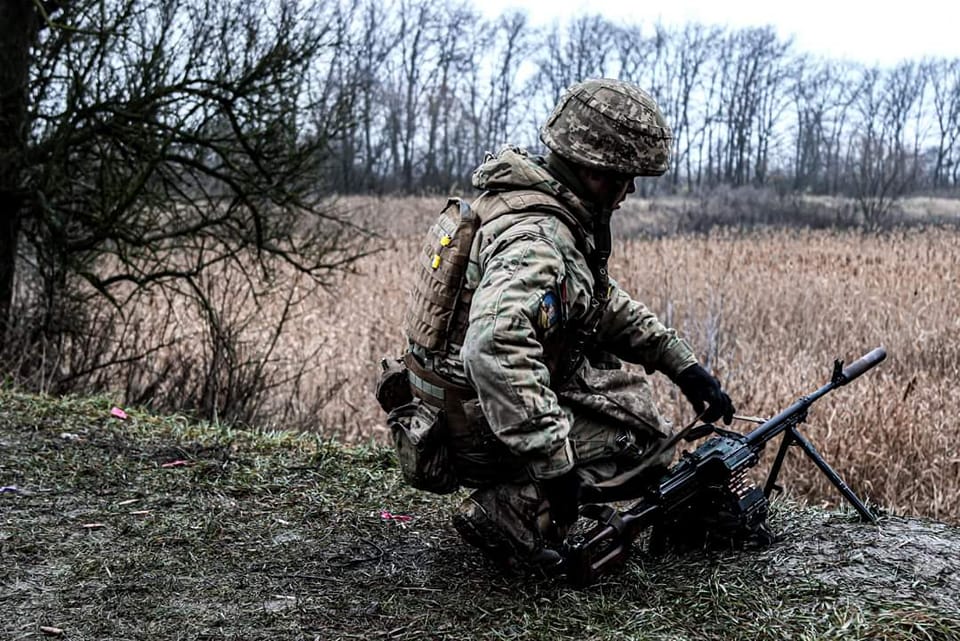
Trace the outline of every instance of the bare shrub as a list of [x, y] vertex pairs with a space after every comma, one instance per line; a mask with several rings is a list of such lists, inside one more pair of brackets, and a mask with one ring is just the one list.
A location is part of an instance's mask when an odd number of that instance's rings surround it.
[[[315, 427], [305, 417], [314, 407], [302, 408], [304, 380], [316, 366], [311, 357], [320, 347], [315, 345], [310, 352], [302, 352], [286, 342], [285, 337], [292, 325], [302, 322], [302, 301], [318, 287], [301, 275], [287, 273], [285, 287], [256, 291], [235, 273], [225, 272], [210, 276], [167, 308], [181, 307], [174, 329], [177, 338], [162, 342], [166, 346], [137, 366], [122, 369], [124, 395], [127, 400], [165, 410], [187, 411], [215, 420], [229, 423], [307, 429]], [[145, 309], [146, 313], [160, 315], [165, 310], [159, 306]]]
[[[344, 131], [352, 126], [353, 83], [342, 81], [344, 16], [338, 3], [204, 1], [80, 0], [67, 3], [20, 3], [9, 13], [19, 37], [3, 43], [4, 60], [19, 63], [11, 109], [0, 109], [6, 137], [0, 135], [0, 197], [5, 215], [0, 237], [0, 361], [10, 378], [27, 387], [55, 392], [124, 387], [134, 397], [162, 405], [179, 401], [210, 419], [260, 417], [274, 386], [298, 378], [299, 365], [278, 367], [277, 350], [302, 276], [319, 285], [333, 278], [360, 254], [365, 236], [330, 200], [327, 170]], [[200, 324], [185, 338], [178, 333], [195, 321]], [[155, 310], [156, 319], [144, 316], [139, 308]]]
[[810, 198], [801, 193], [777, 191], [769, 188], [719, 186], [682, 199], [666, 199], [657, 203], [671, 212], [669, 223], [663, 231], [667, 233], [704, 233], [718, 227], [752, 228], [774, 226], [818, 229], [857, 227], [859, 222], [850, 204], [842, 201]]
[[314, 339], [310, 353], [288, 343], [286, 336], [292, 325], [303, 323], [304, 301], [320, 287], [315, 281], [291, 269], [280, 284], [262, 283], [256, 290], [238, 270], [218, 269], [192, 279], [187, 287], [132, 288], [121, 306], [93, 305], [78, 298], [70, 310], [60, 314], [61, 321], [47, 331], [39, 331], [30, 314], [17, 317], [23, 322], [13, 327], [17, 340], [8, 344], [1, 358], [6, 370], [17, 385], [53, 394], [103, 392], [116, 394], [119, 402], [144, 406], [160, 411], [187, 412], [207, 419], [229, 423], [305, 429], [316, 428], [312, 417], [329, 394], [307, 402], [304, 387], [318, 365], [312, 357], [324, 344]]

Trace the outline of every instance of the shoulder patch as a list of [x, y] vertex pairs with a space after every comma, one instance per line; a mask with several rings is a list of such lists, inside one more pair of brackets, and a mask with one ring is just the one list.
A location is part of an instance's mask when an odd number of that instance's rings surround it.
[[561, 317], [561, 313], [560, 300], [556, 293], [549, 291], [544, 294], [540, 302], [538, 320], [539, 327], [543, 330], [549, 330], [559, 322]]

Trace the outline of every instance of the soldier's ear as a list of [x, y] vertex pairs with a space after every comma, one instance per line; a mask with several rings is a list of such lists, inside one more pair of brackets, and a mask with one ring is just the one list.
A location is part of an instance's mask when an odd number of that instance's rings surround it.
[[595, 199], [604, 193], [608, 189], [608, 184], [606, 173], [592, 168], [582, 166], [577, 168], [578, 177], [591, 196]]
[[604, 172], [594, 168], [577, 165], [577, 173], [581, 180], [588, 181], [597, 181], [602, 180], [606, 172]]
[[578, 167], [577, 175], [594, 200], [601, 200], [611, 193], [619, 192], [626, 186], [628, 190], [627, 193], [632, 193], [636, 188], [632, 188], [634, 181], [634, 176], [587, 167]]

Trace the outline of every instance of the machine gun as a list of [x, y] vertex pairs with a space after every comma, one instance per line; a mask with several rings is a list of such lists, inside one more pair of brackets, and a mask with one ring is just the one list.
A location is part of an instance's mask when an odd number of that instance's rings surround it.
[[[814, 402], [836, 388], [845, 385], [882, 361], [887, 356], [884, 348], [876, 348], [845, 368], [840, 360], [835, 361], [830, 382], [794, 403], [746, 435], [709, 424], [691, 426], [670, 440], [672, 445], [680, 437], [690, 441], [716, 434], [691, 452], [687, 452], [661, 477], [645, 488], [643, 499], [623, 512], [608, 505], [585, 505], [581, 510], [582, 516], [596, 520], [597, 524], [569, 545], [566, 555], [566, 574], [571, 581], [580, 585], [590, 584], [600, 576], [620, 566], [626, 561], [633, 543], [647, 528], [651, 528], [650, 548], [660, 548], [672, 544], [681, 547], [714, 543], [743, 544], [752, 541], [764, 543], [774, 539], [766, 525], [769, 498], [772, 491], [781, 489], [776, 483], [788, 448], [796, 443], [867, 522], [875, 522], [876, 518], [798, 429]], [[747, 478], [747, 472], [758, 463], [766, 443], [782, 434], [780, 447], [762, 490]]]

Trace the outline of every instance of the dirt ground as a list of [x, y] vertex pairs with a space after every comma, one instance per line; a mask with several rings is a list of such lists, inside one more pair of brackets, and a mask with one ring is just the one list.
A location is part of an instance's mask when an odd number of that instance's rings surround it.
[[505, 577], [457, 538], [448, 517], [462, 495], [434, 497], [412, 492], [400, 484], [391, 452], [375, 447], [345, 448], [308, 435], [256, 434], [194, 424], [182, 417], [161, 418], [133, 413], [122, 422], [109, 414], [110, 404], [102, 399], [61, 402], [0, 392], [0, 553], [0, 636], [6, 639], [580, 639], [960, 639], [960, 530], [937, 522], [886, 515], [877, 526], [858, 523], [851, 512], [804, 508], [786, 500], [775, 503], [771, 523], [781, 540], [760, 551], [699, 552], [651, 557], [638, 548], [626, 568], [583, 590], [559, 578]]
[[927, 603], [948, 609], [960, 606], [960, 533], [956, 528], [930, 521], [889, 516], [873, 526], [827, 513], [808, 512], [804, 518], [786, 521], [780, 533], [781, 540], [768, 549], [755, 553], [755, 560], [767, 566], [769, 574], [789, 580], [808, 580], [867, 598], [901, 600]]

